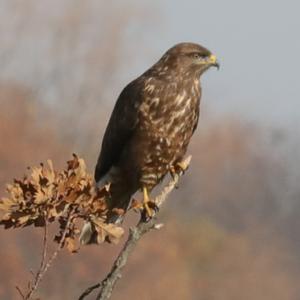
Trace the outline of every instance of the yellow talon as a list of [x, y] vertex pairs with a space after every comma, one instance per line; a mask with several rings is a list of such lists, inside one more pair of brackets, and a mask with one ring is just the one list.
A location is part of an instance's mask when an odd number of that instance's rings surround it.
[[150, 201], [147, 189], [146, 187], [143, 187], [143, 205], [147, 213], [150, 218], [153, 216], [152, 210], [150, 208], [148, 203], [150, 202]]

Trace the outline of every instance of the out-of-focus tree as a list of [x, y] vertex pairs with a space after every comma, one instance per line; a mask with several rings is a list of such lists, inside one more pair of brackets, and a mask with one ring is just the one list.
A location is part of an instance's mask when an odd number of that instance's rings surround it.
[[[55, 116], [55, 123], [59, 128], [64, 127], [62, 133], [69, 143], [80, 152], [87, 152], [94, 157], [100, 142], [101, 125], [107, 121], [107, 108], [112, 106], [113, 99], [117, 98], [116, 84], [120, 82], [128, 65], [123, 62], [135, 56], [135, 47], [142, 38], [141, 31], [132, 30], [134, 24], [143, 19], [143, 23], [147, 24], [147, 20], [152, 13], [152, 5], [140, 4], [134, 1], [122, 3], [89, 0], [85, 1], [56, 0], [40, 2], [35, 0], [30, 0], [25, 2], [13, 0], [0, 2], [0, 34], [3, 38], [0, 48], [1, 71], [0, 80], [9, 80], [18, 82], [30, 88], [35, 98], [44, 102]], [[147, 12], [148, 18], [144, 18]]]
[[50, 120], [46, 118], [41, 123], [40, 114], [43, 109], [43, 105], [36, 100], [33, 95], [31, 90], [23, 86], [18, 85], [7, 82], [0, 84], [0, 101], [1, 105], [0, 118], [0, 138], [1, 142], [0, 153], [0, 166], [1, 170], [0, 175], [0, 189], [3, 193], [5, 182], [10, 181], [14, 177], [20, 176], [29, 165], [39, 162], [52, 156], [60, 165], [62, 156], [67, 154], [67, 146], [62, 143], [57, 131], [54, 130]]
[[[187, 200], [190, 204], [191, 210], [188, 210], [188, 214], [201, 212], [209, 215], [222, 225], [235, 230], [240, 230], [259, 223], [265, 224], [277, 220], [282, 213], [285, 206], [292, 206], [293, 200], [286, 192], [288, 188], [297, 191], [297, 185], [290, 186], [290, 182], [287, 177], [288, 173], [287, 165], [283, 163], [282, 156], [272, 145], [268, 139], [268, 134], [255, 126], [245, 125], [238, 121], [223, 118], [200, 129], [200, 133], [194, 138], [191, 151], [194, 155], [195, 161], [191, 169], [190, 178], [186, 179], [181, 191], [184, 195], [189, 190], [193, 190]], [[175, 203], [180, 205], [179, 201]]]

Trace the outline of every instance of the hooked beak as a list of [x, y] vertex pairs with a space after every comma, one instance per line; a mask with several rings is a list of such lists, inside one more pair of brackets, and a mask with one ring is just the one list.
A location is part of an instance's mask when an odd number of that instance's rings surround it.
[[208, 64], [215, 67], [219, 70], [220, 66], [220, 65], [215, 55], [212, 54], [212, 56], [211, 54], [208, 60]]

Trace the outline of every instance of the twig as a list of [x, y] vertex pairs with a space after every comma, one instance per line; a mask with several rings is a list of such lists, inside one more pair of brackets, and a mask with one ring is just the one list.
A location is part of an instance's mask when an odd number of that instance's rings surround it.
[[48, 223], [46, 217], [45, 219], [44, 233], [43, 242], [43, 248], [42, 257], [39, 270], [37, 271], [33, 284], [30, 284], [31, 287], [28, 293], [25, 297], [25, 299], [30, 299], [30, 298], [32, 294], [37, 288], [42, 278], [42, 270], [44, 269], [46, 261], [48, 244], [47, 240], [48, 234]]
[[16, 288], [22, 298], [23, 299], [30, 299], [30, 296], [31, 298], [33, 292], [36, 290], [39, 283], [41, 279], [41, 273], [44, 267], [46, 261], [47, 251], [47, 247], [48, 241], [47, 243], [48, 231], [48, 223], [46, 218], [44, 215], [44, 223], [45, 221], [43, 240], [43, 247], [42, 256], [39, 269], [38, 270], [35, 276], [32, 271], [30, 272], [34, 275], [34, 280], [32, 284], [31, 280], [28, 284], [28, 292], [24, 295], [20, 288], [17, 285]]
[[35, 276], [33, 283], [29, 282], [29, 288], [28, 292], [24, 295], [18, 287], [16, 287], [20, 294], [23, 299], [23, 300], [27, 300], [31, 298], [33, 294], [37, 289], [44, 276], [62, 248], [63, 248], [68, 230], [71, 223], [71, 218], [73, 210], [71, 208], [68, 213], [68, 215], [66, 225], [63, 231], [61, 239], [56, 249], [47, 262], [46, 260], [47, 256], [48, 240], [47, 242], [48, 230], [48, 224], [46, 218], [45, 219], [44, 235], [43, 242], [43, 251], [40, 266]]
[[[135, 247], [137, 243], [142, 237], [146, 233], [155, 228], [156, 223], [156, 219], [152, 218], [149, 222], [145, 222], [141, 219], [136, 226], [130, 229], [128, 238], [119, 254], [114, 263], [111, 270], [102, 282], [90, 287], [83, 292], [79, 298], [79, 300], [82, 300], [94, 290], [100, 288], [100, 290], [96, 298], [98, 300], [106, 300], [110, 298], [113, 290], [117, 281], [117, 280], [121, 278], [121, 273], [126, 264], [130, 254], [131, 254]], [[159, 207], [165, 202], [168, 196], [173, 189], [177, 186], [179, 179], [183, 172], [178, 173], [174, 174], [171, 181], [164, 187], [162, 191], [154, 200], [155, 204]], [[189, 165], [191, 160], [191, 156], [188, 156], [183, 162], [187, 169]], [[160, 225], [158, 229], [163, 225], [159, 224]]]
[[79, 300], [81, 300], [85, 298], [87, 296], [93, 291], [96, 289], [100, 288], [101, 287], [101, 283], [98, 283], [88, 288], [80, 295]]
[[24, 298], [25, 300], [25, 297], [23, 293], [19, 287], [17, 286], [15, 287], [18, 292], [23, 300]]
[[71, 225], [72, 210], [70, 210], [69, 213], [66, 225], [63, 232], [61, 239], [58, 246], [55, 251], [49, 259], [47, 263], [45, 264], [44, 268], [41, 273], [40, 277], [40, 281], [42, 279], [45, 274], [48, 270], [52, 263], [56, 258], [58, 254], [63, 247], [65, 242], [66, 236], [69, 229], [70, 223]]

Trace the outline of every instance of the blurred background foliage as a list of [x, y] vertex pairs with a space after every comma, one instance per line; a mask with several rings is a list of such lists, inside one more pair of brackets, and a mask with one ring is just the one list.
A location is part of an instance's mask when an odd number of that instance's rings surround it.
[[[202, 120], [189, 149], [193, 157], [192, 165], [168, 203], [162, 210], [163, 229], [149, 234], [141, 241], [111, 299], [139, 299], [143, 300], [170, 299], [275, 300], [298, 299], [300, 293], [299, 282], [300, 251], [299, 234], [300, 223], [299, 148], [299, 131], [295, 128], [282, 127], [232, 111], [214, 113], [209, 101], [214, 97], [223, 98], [218, 92], [210, 93], [205, 90], [218, 90], [218, 85], [205, 84], [202, 108]], [[150, 4], [133, 1], [120, 2], [55, 0], [39, 2], [34, 0], [23, 1], [10, 0], [0, 2], [0, 106], [0, 191], [4, 196], [5, 184], [13, 178], [22, 176], [27, 167], [51, 158], [58, 169], [75, 152], [84, 157], [92, 172], [99, 151], [101, 138], [115, 100], [123, 86], [154, 62], [165, 49], [155, 37], [151, 27], [155, 23], [164, 25], [170, 13], [163, 10], [158, 2]], [[109, 269], [119, 248], [112, 245], [83, 247], [77, 255], [63, 254], [42, 283], [40, 293], [42, 299], [75, 299], [85, 287], [101, 278]], [[37, 267], [41, 248], [41, 232], [37, 229], [6, 231], [1, 229], [0, 299], [17, 299], [16, 285], [26, 284], [30, 269]], [[133, 214], [126, 222], [132, 225], [138, 217]], [[221, 71], [212, 76], [226, 77], [226, 70]], [[215, 49], [221, 49], [222, 45], [214, 44]]]

